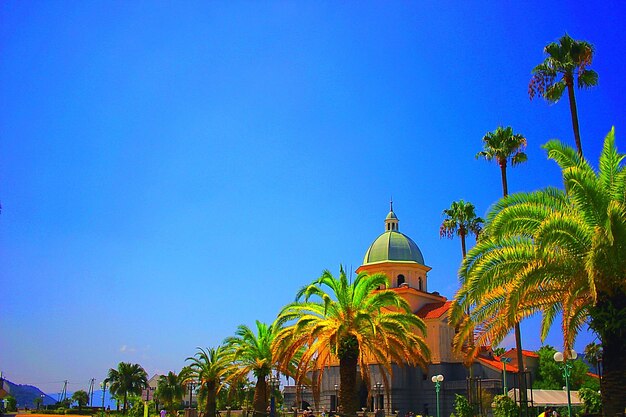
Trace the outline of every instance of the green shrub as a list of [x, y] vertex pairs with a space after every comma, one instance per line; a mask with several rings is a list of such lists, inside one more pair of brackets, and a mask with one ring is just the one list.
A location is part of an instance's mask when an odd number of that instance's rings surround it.
[[454, 404], [455, 412], [455, 417], [474, 417], [475, 414], [472, 406], [469, 402], [467, 398], [459, 394], [455, 394], [455, 406]]
[[601, 409], [601, 395], [597, 391], [587, 388], [581, 388], [579, 391], [579, 398], [583, 401], [585, 414], [591, 414], [600, 413]]
[[494, 406], [493, 411], [494, 417], [515, 417], [519, 415], [519, 408], [515, 402], [509, 397], [505, 395], [498, 395], [494, 397]]

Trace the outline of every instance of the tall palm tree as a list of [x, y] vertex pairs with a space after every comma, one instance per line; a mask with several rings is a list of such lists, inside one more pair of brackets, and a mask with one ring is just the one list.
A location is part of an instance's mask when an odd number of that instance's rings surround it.
[[161, 375], [158, 380], [157, 387], [155, 395], [164, 406], [164, 408], [173, 414], [182, 400], [185, 392], [184, 386], [186, 377], [184, 371], [181, 371], [180, 376], [171, 371], [166, 375]]
[[298, 368], [303, 372], [312, 369], [317, 370], [318, 384], [327, 366], [339, 364], [340, 381], [339, 402], [344, 415], [354, 415], [357, 410], [357, 365], [365, 384], [369, 387], [369, 363], [377, 363], [384, 378], [391, 374], [393, 363], [425, 366], [431, 355], [423, 337], [426, 329], [422, 320], [412, 312], [407, 302], [393, 290], [379, 290], [389, 286], [389, 279], [383, 274], [368, 275], [360, 272], [351, 284], [342, 267], [338, 279], [327, 270], [316, 280], [298, 291], [296, 301], [282, 308], [277, 320], [281, 325], [289, 323], [277, 336], [274, 348], [275, 355], [285, 362], [301, 351]]
[[476, 154], [476, 158], [483, 158], [489, 161], [495, 160], [500, 167], [502, 183], [503, 195], [508, 196], [507, 167], [509, 163], [512, 167], [527, 161], [527, 156], [523, 151], [526, 146], [527, 140], [523, 135], [514, 133], [512, 127], [505, 127], [499, 126], [492, 132], [488, 132], [483, 138], [483, 150]]
[[208, 417], [215, 417], [217, 406], [217, 396], [224, 385], [230, 363], [230, 357], [223, 346], [215, 348], [202, 349], [199, 346], [195, 355], [186, 359], [191, 362], [185, 373], [185, 379], [196, 379], [199, 383], [205, 399], [205, 412]]
[[600, 367], [602, 351], [602, 346], [594, 342], [587, 344], [584, 350], [585, 360], [596, 369], [596, 374], [601, 377]]
[[[466, 258], [466, 237], [472, 234], [477, 237], [480, 234], [484, 220], [475, 214], [475, 206], [471, 203], [460, 200], [457, 202], [453, 202], [450, 208], [443, 211], [443, 215], [446, 216], [440, 227], [440, 237], [453, 238], [455, 234], [459, 236], [461, 240], [463, 258]], [[474, 346], [474, 336], [471, 332], [462, 344], [467, 344], [470, 349]], [[475, 392], [475, 388], [472, 382], [468, 395], [468, 399], [473, 403], [476, 397]], [[474, 372], [473, 374], [472, 358], [468, 356], [469, 362], [469, 375], [470, 381], [473, 381]]]
[[457, 202], [453, 202], [450, 208], [443, 211], [443, 215], [446, 216], [440, 227], [440, 237], [453, 238], [456, 233], [461, 239], [463, 259], [466, 255], [466, 236], [471, 235], [478, 236], [482, 229], [483, 219], [476, 216], [474, 204], [460, 200]]
[[[507, 166], [510, 162], [511, 167], [526, 162], [527, 156], [523, 151], [526, 146], [527, 140], [523, 135], [514, 133], [512, 127], [506, 127], [498, 126], [495, 131], [487, 133], [483, 138], [483, 151], [476, 153], [476, 158], [482, 157], [489, 161], [495, 160], [500, 167], [503, 197], [508, 196]], [[525, 369], [523, 359], [521, 336], [521, 331], [519, 322], [514, 324], [514, 330], [518, 368], [520, 372]], [[527, 406], [526, 385], [526, 379], [520, 375], [520, 394], [522, 407]]]
[[529, 84], [529, 95], [531, 100], [538, 94], [550, 102], [555, 103], [561, 98], [565, 89], [567, 88], [576, 147], [580, 156], [583, 155], [579, 129], [578, 115], [574, 91], [574, 81], [578, 83], [578, 88], [589, 88], [598, 85], [598, 75], [595, 71], [588, 68], [592, 63], [594, 49], [593, 45], [585, 41], [576, 41], [566, 34], [557, 41], [545, 46], [544, 52], [548, 55], [543, 62], [535, 67], [532, 71], [533, 75]]
[[123, 397], [123, 412], [125, 415], [128, 405], [128, 394], [140, 395], [142, 391], [147, 385], [147, 372], [138, 364], [119, 362], [117, 369], [110, 368], [106, 381], [110, 383], [110, 389], [111, 393]]
[[[626, 324], [626, 170], [623, 163], [624, 155], [617, 153], [613, 129], [606, 137], [600, 159], [598, 172], [573, 149], [554, 140], [543, 146], [562, 169], [566, 191], [550, 188], [530, 193], [519, 193], [503, 198], [493, 207], [488, 215], [486, 229], [488, 238], [480, 241], [468, 254], [460, 271], [463, 283], [452, 305], [451, 321], [461, 323], [460, 334], [469, 332], [472, 326], [479, 325], [480, 337], [497, 344], [518, 320], [538, 312], [542, 314], [541, 338], [545, 338], [555, 318], [562, 313], [563, 346], [566, 353], [572, 348], [578, 332], [587, 322], [602, 341], [604, 362], [611, 365], [605, 367], [601, 390], [604, 412], [609, 416], [623, 411], [626, 406], [623, 388], [626, 384], [626, 344], [624, 336]], [[467, 305], [476, 305], [468, 318], [463, 313]]]
[[267, 380], [276, 362], [272, 353], [272, 347], [278, 328], [274, 325], [268, 325], [256, 320], [256, 332], [245, 325], [238, 326], [235, 336], [228, 337], [224, 342], [232, 359], [229, 369], [232, 374], [229, 380], [236, 382], [246, 377], [252, 372], [256, 380], [253, 403], [255, 417], [259, 417], [265, 415], [268, 404], [268, 393]]

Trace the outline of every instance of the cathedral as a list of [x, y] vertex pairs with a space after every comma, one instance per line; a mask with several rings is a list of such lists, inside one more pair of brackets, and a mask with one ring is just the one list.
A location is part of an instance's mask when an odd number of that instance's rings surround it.
[[[514, 377], [518, 370], [513, 349], [501, 357], [496, 357], [488, 346], [472, 365], [474, 378], [470, 381], [468, 368], [464, 366], [462, 357], [453, 353], [452, 346], [455, 330], [448, 322], [448, 311], [452, 303], [429, 286], [428, 273], [431, 269], [426, 263], [419, 247], [411, 238], [400, 232], [399, 222], [392, 205], [384, 221], [384, 230], [367, 249], [362, 264], [355, 272], [385, 273], [390, 281], [390, 289], [402, 296], [409, 304], [413, 312], [425, 322], [427, 329], [426, 342], [430, 349], [431, 359], [426, 370], [416, 367], [394, 365], [388, 388], [383, 386], [379, 368], [371, 366], [372, 387], [365, 387], [363, 381], [359, 390], [362, 409], [370, 411], [384, 410], [385, 414], [396, 414], [403, 416], [409, 412], [425, 416], [437, 416], [436, 389], [431, 377], [442, 374], [444, 378], [440, 385], [439, 399], [441, 416], [447, 416], [453, 412], [455, 394], [467, 395], [471, 383], [477, 393], [473, 401], [477, 411], [488, 406], [480, 403], [490, 402], [493, 395], [503, 393], [503, 377], [507, 377], [507, 387], [512, 388], [514, 384]], [[291, 407], [336, 410], [338, 402], [339, 367], [331, 367], [324, 372], [319, 398], [315, 398], [309, 387], [286, 386], [284, 390], [285, 407]], [[536, 358], [534, 353], [525, 351], [525, 362]]]

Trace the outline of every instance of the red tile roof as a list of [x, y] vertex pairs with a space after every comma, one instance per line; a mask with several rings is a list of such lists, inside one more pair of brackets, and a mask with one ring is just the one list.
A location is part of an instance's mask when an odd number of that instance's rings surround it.
[[[478, 362], [489, 365], [501, 371], [503, 370], [503, 364], [501, 361], [499, 356], [495, 356], [491, 357], [478, 356], [475, 360]], [[507, 372], [518, 373], [518, 367], [509, 363], [506, 367]]]
[[452, 301], [447, 301], [443, 302], [430, 303], [425, 305], [416, 312], [416, 313], [420, 318], [425, 319], [438, 318], [448, 311], [451, 305]]
[[[535, 358], [539, 358], [539, 355], [535, 352], [527, 350], [522, 349], [522, 352], [523, 356], [531, 357]], [[518, 350], [515, 348], [511, 348], [513, 349], [508, 350], [505, 355], [510, 357], [509, 353], [513, 354]]]

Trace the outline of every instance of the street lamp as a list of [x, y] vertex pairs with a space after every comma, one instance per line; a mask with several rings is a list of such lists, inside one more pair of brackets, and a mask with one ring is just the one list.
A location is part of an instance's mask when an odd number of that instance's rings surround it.
[[506, 395], [507, 395], [506, 376], [506, 364], [511, 362], [511, 358], [505, 357], [501, 357], [500, 360], [502, 362], [503, 366], [503, 394]]
[[304, 392], [306, 391], [307, 387], [306, 385], [298, 385], [297, 388], [300, 392], [300, 397], [301, 405], [300, 409], [304, 410]]
[[270, 376], [269, 381], [271, 395], [270, 398], [270, 417], [275, 417], [276, 413], [276, 407], [275, 390], [280, 388], [280, 381], [278, 377], [276, 377]]
[[381, 398], [380, 398], [382, 391], [383, 385], [381, 382], [377, 382], [374, 386], [375, 391], [377, 396], [375, 401], [374, 403], [375, 411], [382, 408], [381, 405]]
[[102, 382], [101, 381], [100, 386], [102, 390], [102, 407], [101, 416], [104, 417], [104, 410], [105, 394], [107, 387], [108, 383], [106, 380]]
[[337, 412], [338, 411], [339, 399], [338, 393], [339, 389], [339, 385], [338, 384], [334, 384], [335, 396], [335, 410], [333, 411]]
[[[194, 380], [188, 382], [189, 390], [189, 409], [192, 409], [192, 401], [193, 391], [196, 385], [196, 381], [192, 381]], [[189, 414], [191, 415], [191, 411]]]
[[439, 395], [441, 382], [444, 380], [444, 376], [440, 374], [438, 375], [432, 376], [431, 381], [436, 384], [435, 385], [436, 392], [437, 408], [437, 417], [440, 417], [440, 408]]
[[566, 386], [565, 386], [567, 394], [568, 408], [568, 416], [572, 417], [571, 402], [569, 380], [571, 374], [571, 370], [573, 366], [568, 360], [575, 360], [577, 358], [577, 354], [574, 349], [569, 352], [569, 357], [566, 361], [563, 352], [556, 352], [553, 357], [556, 362], [560, 364], [565, 381]]

